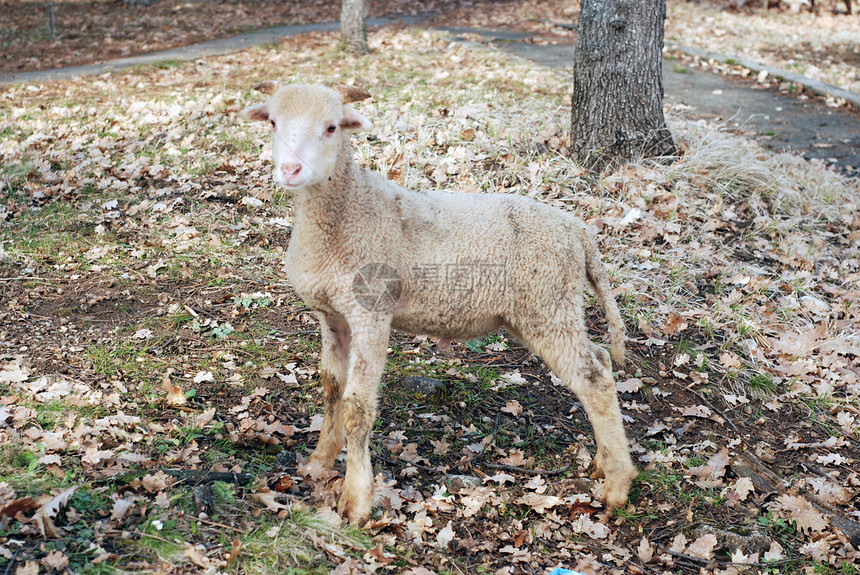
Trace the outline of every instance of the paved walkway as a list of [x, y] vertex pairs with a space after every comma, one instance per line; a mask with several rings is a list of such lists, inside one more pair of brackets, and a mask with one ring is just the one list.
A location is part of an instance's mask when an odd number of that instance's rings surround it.
[[[778, 151], [789, 150], [801, 153], [804, 157], [821, 159], [834, 165], [848, 175], [860, 176], [860, 111], [848, 108], [829, 108], [818, 98], [804, 100], [781, 94], [778, 90], [762, 88], [753, 81], [679, 65], [677, 61], [664, 60], [664, 79], [665, 101], [671, 105], [677, 104], [687, 118], [705, 119], [723, 124], [728, 130], [741, 132], [758, 140], [765, 148]], [[315, 31], [332, 31], [340, 28], [337, 22], [276, 27], [171, 50], [121, 59], [99, 64], [0, 76], [0, 84], [44, 82], [89, 74], [99, 74], [133, 66], [150, 64], [166, 60], [187, 60], [230, 53], [290, 36]], [[570, 73], [574, 48], [573, 44], [550, 44], [533, 42], [530, 34], [501, 29], [441, 28], [454, 34], [477, 34], [484, 42], [504, 51], [534, 62]], [[373, 27], [395, 24], [415, 25], [423, 21], [423, 17], [405, 17], [394, 19], [368, 19], [368, 26]]]

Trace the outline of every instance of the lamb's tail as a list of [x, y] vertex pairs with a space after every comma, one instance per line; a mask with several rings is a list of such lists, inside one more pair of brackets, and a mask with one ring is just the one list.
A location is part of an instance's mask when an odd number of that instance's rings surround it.
[[611, 290], [608, 276], [601, 260], [600, 254], [591, 236], [586, 233], [585, 250], [586, 274], [590, 284], [602, 306], [605, 312], [609, 330], [611, 343], [610, 355], [619, 367], [623, 367], [625, 363], [625, 326], [620, 314], [616, 300]]

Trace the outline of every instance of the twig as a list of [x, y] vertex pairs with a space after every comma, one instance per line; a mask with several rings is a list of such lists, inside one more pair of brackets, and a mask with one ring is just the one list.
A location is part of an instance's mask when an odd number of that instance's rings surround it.
[[279, 332], [281, 331], [276, 332], [276, 335], [280, 336], [303, 335], [309, 335], [321, 333], [319, 329], [313, 329], [311, 330], [301, 330], [286, 332]]
[[729, 561], [723, 561], [704, 559], [673, 551], [660, 544], [655, 542], [658, 547], [663, 551], [671, 555], [695, 564], [709, 566], [713, 565], [724, 566], [753, 567], [770, 567], [783, 564], [802, 561], [802, 558], [791, 558], [779, 560], [750, 563], [744, 563]]
[[190, 516], [190, 520], [201, 522], [213, 526], [231, 530], [240, 533], [245, 533], [245, 531], [231, 526], [219, 523], [198, 517]]
[[251, 483], [254, 479], [253, 475], [245, 473], [203, 471], [199, 471], [176, 469], [163, 469], [164, 473], [177, 478], [182, 482], [198, 484], [203, 483], [208, 483], [217, 481], [242, 485]]
[[13, 555], [8, 564], [4, 572], [4, 575], [10, 575], [12, 567], [16, 564], [18, 555], [19, 555], [22, 549], [18, 548]]
[[404, 460], [394, 459], [389, 458], [381, 455], [374, 455], [374, 458], [380, 459], [392, 465], [412, 466], [426, 471], [439, 472], [438, 468], [433, 467], [417, 463], [418, 462], [409, 462]]
[[164, 538], [148, 533], [141, 531], [138, 533], [142, 536], [147, 537], [158, 540], [162, 542], [167, 543], [172, 545], [176, 543], [175, 541], [170, 541]]
[[550, 476], [559, 475], [569, 470], [573, 464], [573, 460], [564, 466], [553, 470], [535, 469], [528, 469], [516, 466], [487, 462], [482, 465], [484, 465], [491, 468], [498, 469], [530, 475], [543, 475]]
[[52, 281], [47, 278], [32, 276], [18, 276], [16, 277], [12, 277], [0, 278], [0, 282], [22, 281], [33, 280], [44, 281], [48, 282]]

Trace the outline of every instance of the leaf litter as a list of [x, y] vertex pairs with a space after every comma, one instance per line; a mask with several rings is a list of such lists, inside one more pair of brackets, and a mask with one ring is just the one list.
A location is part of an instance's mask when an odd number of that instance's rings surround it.
[[[473, 52], [437, 33], [383, 29], [370, 36], [375, 53], [359, 59], [331, 52], [332, 34], [311, 34], [271, 47], [169, 68], [150, 68], [49, 84], [5, 88], [0, 94], [0, 149], [4, 167], [4, 190], [0, 382], [0, 437], [3, 447], [0, 499], [0, 556], [24, 569], [99, 561], [126, 570], [234, 569], [264, 573], [258, 558], [267, 554], [309, 572], [321, 565], [342, 573], [475, 571], [518, 572], [561, 565], [597, 574], [640, 569], [730, 573], [734, 562], [762, 572], [765, 551], [798, 571], [815, 563], [857, 565], [856, 508], [860, 385], [858, 365], [858, 183], [793, 155], [773, 155], [701, 122], [672, 121], [673, 132], [685, 139], [685, 154], [671, 165], [632, 165], [593, 179], [565, 157], [569, 81], [493, 52]], [[629, 330], [630, 367], [618, 377], [621, 402], [640, 476], [628, 507], [610, 515], [598, 503], [602, 482], [589, 478], [594, 445], [586, 418], [542, 364], [512, 343], [473, 352], [456, 343], [451, 351], [436, 350], [432, 341], [401, 333], [394, 337], [374, 449], [379, 509], [359, 536], [344, 528], [334, 510], [342, 483], [343, 460], [333, 472], [305, 464], [319, 428], [318, 324], [290, 290], [282, 269], [288, 228], [268, 223], [288, 214], [288, 202], [271, 186], [265, 133], [237, 122], [236, 113], [254, 97], [247, 88], [271, 74], [289, 81], [354, 83], [379, 88], [361, 110], [375, 119], [376, 131], [353, 142], [360, 162], [409, 187], [526, 194], [584, 217], [600, 241]], [[770, 541], [758, 559], [696, 529], [704, 524], [762, 533]], [[415, 374], [446, 380], [446, 393], [422, 398], [398, 388], [399, 377]], [[219, 479], [195, 484], [197, 471]], [[250, 472], [254, 484], [237, 482]]]

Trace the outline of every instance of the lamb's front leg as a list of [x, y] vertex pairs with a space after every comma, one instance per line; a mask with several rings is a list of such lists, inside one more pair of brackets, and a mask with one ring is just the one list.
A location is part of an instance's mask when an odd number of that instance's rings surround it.
[[331, 468], [342, 449], [344, 440], [344, 424], [342, 414], [342, 400], [346, 378], [350, 335], [348, 326], [343, 318], [329, 317], [320, 312], [319, 316], [322, 339], [322, 346], [320, 368], [320, 378], [323, 391], [324, 417], [317, 446], [308, 460], [312, 463], [317, 463], [327, 468]]
[[356, 324], [350, 322], [352, 336], [349, 357], [346, 386], [343, 401], [343, 417], [346, 431], [347, 457], [346, 475], [338, 508], [340, 513], [346, 515], [351, 523], [356, 524], [368, 519], [373, 505], [374, 485], [369, 446], [370, 435], [377, 416], [378, 388], [385, 363], [390, 327], [390, 318], [364, 317]]

